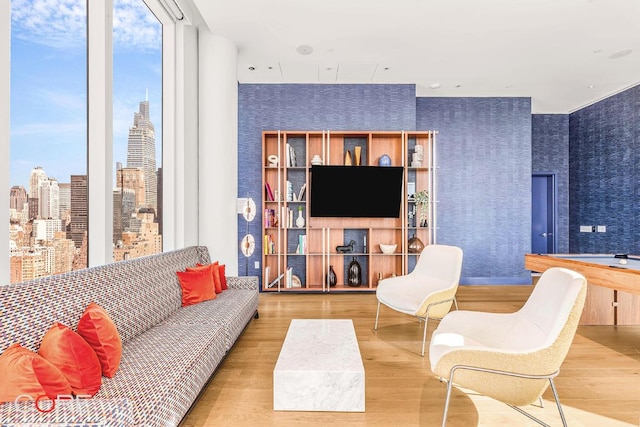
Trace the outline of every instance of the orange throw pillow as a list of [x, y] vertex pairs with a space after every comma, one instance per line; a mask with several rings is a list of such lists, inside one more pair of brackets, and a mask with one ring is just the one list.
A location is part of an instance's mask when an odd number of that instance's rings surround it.
[[204, 268], [189, 268], [184, 272], [176, 272], [182, 289], [182, 306], [186, 306], [212, 299], [216, 297], [212, 275], [209, 268]]
[[77, 333], [66, 326], [56, 322], [44, 335], [38, 353], [47, 360], [60, 369], [62, 373], [68, 381], [75, 395], [96, 395], [102, 383], [102, 370], [100, 362], [93, 348]]
[[219, 269], [218, 262], [208, 265], [204, 265], [197, 263], [195, 268], [187, 268], [187, 271], [196, 270], [203, 269], [201, 270], [206, 270], [210, 271], [214, 285], [215, 293], [218, 294], [222, 292], [222, 288], [221, 281], [219, 275]]
[[219, 275], [221, 283], [221, 286], [222, 290], [227, 290], [228, 288], [226, 278], [226, 274], [225, 269], [226, 265], [222, 264], [220, 265], [219, 266]]
[[34, 400], [38, 397], [44, 395], [53, 400], [62, 395], [70, 396], [72, 391], [70, 384], [59, 369], [41, 356], [17, 344], [13, 344], [0, 355], [0, 403], [13, 402], [21, 395], [28, 395], [19, 400]]
[[100, 362], [103, 375], [109, 378], [113, 377], [119, 366], [122, 354], [122, 342], [116, 327], [112, 320], [104, 309], [97, 304], [93, 302], [88, 305], [80, 319], [77, 329], [79, 335], [86, 340], [89, 345], [93, 348]]

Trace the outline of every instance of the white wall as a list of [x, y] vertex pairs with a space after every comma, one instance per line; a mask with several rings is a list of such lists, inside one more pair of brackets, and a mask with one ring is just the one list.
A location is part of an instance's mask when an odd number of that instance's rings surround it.
[[208, 246], [213, 261], [217, 260], [226, 265], [226, 274], [238, 275], [238, 249], [236, 204], [237, 192], [237, 114], [238, 96], [237, 73], [237, 48], [226, 39], [214, 35], [207, 30], [201, 28], [199, 35], [199, 159], [199, 244]]
[[10, 43], [11, 21], [11, 1], [0, 1], [0, 158], [2, 163], [0, 169], [0, 206], [5, 207], [0, 210], [0, 218], [5, 217], [0, 222], [5, 224], [4, 240], [0, 238], [0, 285], [8, 284], [10, 280], [10, 259], [8, 226], [9, 222], [9, 204], [10, 170], [9, 166], [10, 146]]

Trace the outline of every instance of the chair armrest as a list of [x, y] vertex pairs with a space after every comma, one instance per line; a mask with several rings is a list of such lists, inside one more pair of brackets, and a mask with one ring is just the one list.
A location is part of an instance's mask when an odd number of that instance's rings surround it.
[[231, 289], [239, 289], [258, 290], [258, 286], [259, 282], [257, 276], [229, 276], [225, 279], [227, 279], [227, 286]]

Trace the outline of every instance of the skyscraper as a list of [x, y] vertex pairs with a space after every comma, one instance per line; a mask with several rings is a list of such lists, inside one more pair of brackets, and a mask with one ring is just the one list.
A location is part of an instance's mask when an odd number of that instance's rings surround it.
[[155, 146], [155, 134], [154, 127], [149, 117], [149, 101], [146, 100], [140, 103], [139, 112], [134, 113], [134, 121], [133, 125], [129, 130], [127, 154], [127, 168], [141, 168], [144, 174], [145, 196], [145, 207], [157, 209], [157, 192], [156, 169]]
[[40, 218], [47, 219], [49, 218], [54, 219], [60, 219], [59, 202], [59, 192], [58, 181], [53, 178], [48, 178], [40, 182], [39, 198], [38, 205], [39, 214]]
[[83, 239], [87, 230], [88, 203], [87, 184], [87, 175], [71, 175], [71, 218], [69, 234], [69, 238], [74, 241], [76, 248], [80, 248], [83, 242]]

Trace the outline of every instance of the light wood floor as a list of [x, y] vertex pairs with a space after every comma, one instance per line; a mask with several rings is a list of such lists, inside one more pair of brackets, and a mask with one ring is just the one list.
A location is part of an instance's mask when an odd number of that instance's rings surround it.
[[[421, 326], [412, 318], [382, 306], [378, 331], [373, 330], [377, 298], [372, 294], [262, 294], [259, 308], [260, 318], [251, 322], [191, 412], [183, 421], [182, 427], [205, 426], [304, 426], [328, 424], [362, 426], [440, 426], [447, 386], [435, 379], [429, 368], [428, 355], [420, 356]], [[366, 411], [362, 413], [273, 412], [272, 373], [291, 318], [349, 318], [353, 320], [365, 369], [366, 383]], [[640, 422], [640, 326], [580, 326], [556, 383], [569, 426], [638, 426]], [[468, 391], [454, 388], [447, 426], [538, 426], [534, 422], [503, 404]], [[459, 288], [458, 297], [460, 309], [505, 312], [515, 311], [523, 304], [532, 286], [468, 286]], [[544, 396], [544, 408], [531, 406], [524, 408], [552, 426], [562, 425], [551, 394], [548, 390]], [[428, 337], [437, 324], [432, 321], [429, 325]]]

